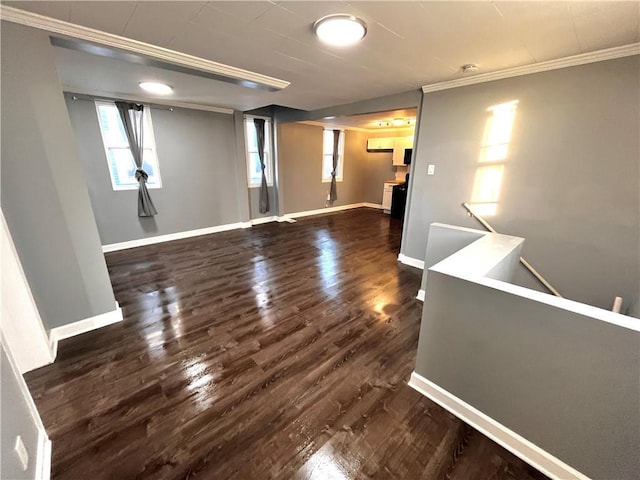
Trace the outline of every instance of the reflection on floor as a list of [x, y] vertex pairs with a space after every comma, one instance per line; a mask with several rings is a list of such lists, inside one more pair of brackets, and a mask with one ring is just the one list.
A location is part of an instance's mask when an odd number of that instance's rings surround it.
[[414, 366], [421, 306], [414, 298], [422, 272], [397, 263], [401, 224], [376, 210], [362, 209], [301, 219], [296, 224], [276, 223], [107, 254], [107, 260], [116, 296], [125, 313], [124, 322], [62, 342], [56, 363], [26, 375], [53, 444], [53, 479], [147, 478], [232, 479], [358, 479], [373, 478], [540, 479], [545, 477], [405, 385]]

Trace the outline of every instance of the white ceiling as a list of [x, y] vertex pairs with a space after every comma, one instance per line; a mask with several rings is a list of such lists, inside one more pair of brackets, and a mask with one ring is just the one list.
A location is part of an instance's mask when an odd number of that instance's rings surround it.
[[[96, 90], [142, 97], [137, 84], [144, 77], [167, 81], [175, 87], [174, 98], [179, 101], [229, 107], [243, 110], [274, 104], [309, 110], [417, 89], [422, 85], [458, 78], [461, 64], [479, 64], [478, 74], [638, 42], [640, 38], [640, 2], [566, 2], [555, 1], [539, 2], [414, 2], [392, 1], [346, 2], [323, 1], [131, 2], [29, 2], [11, 1], [4, 4], [290, 81], [291, 85], [279, 92], [252, 90], [206, 79], [57, 48], [56, 56], [61, 80], [66, 87], [81, 92]], [[320, 44], [313, 35], [312, 23], [319, 18], [330, 13], [353, 13], [368, 23], [368, 33], [363, 42], [355, 47], [336, 49]]]

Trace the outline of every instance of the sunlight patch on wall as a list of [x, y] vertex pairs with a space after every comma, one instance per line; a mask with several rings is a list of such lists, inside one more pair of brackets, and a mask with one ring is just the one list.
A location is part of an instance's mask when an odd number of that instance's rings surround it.
[[490, 115], [486, 122], [478, 161], [479, 165], [476, 171], [470, 203], [475, 213], [482, 216], [491, 216], [496, 215], [504, 176], [505, 166], [509, 151], [509, 147], [518, 100], [512, 101], [492, 106], [487, 109]]

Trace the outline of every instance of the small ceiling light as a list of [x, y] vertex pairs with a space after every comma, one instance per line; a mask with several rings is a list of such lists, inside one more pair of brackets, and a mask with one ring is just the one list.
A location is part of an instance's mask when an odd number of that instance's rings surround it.
[[397, 127], [402, 126], [406, 123], [405, 122], [404, 119], [400, 118], [394, 118], [393, 121], [393, 126]]
[[467, 73], [471, 73], [477, 71], [478, 69], [478, 65], [476, 64], [466, 64], [462, 66], [461, 65], [461, 69], [463, 74]]
[[155, 82], [140, 82], [139, 85], [142, 89], [150, 93], [162, 95], [166, 95], [172, 93], [173, 89], [172, 87], [166, 84]]
[[354, 16], [347, 14], [333, 14], [321, 18], [314, 23], [313, 28], [315, 33], [321, 41], [333, 46], [347, 46], [355, 44], [363, 38], [367, 32], [367, 27], [364, 21]]

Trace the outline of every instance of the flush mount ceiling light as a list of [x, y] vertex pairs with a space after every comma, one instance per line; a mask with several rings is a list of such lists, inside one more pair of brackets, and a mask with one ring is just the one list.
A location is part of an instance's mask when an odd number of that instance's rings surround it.
[[322, 42], [334, 46], [347, 46], [355, 44], [363, 38], [367, 32], [367, 27], [364, 21], [354, 16], [347, 14], [334, 14], [323, 17], [315, 22], [313, 28], [315, 33]]
[[165, 95], [172, 93], [173, 89], [172, 87], [166, 84], [155, 82], [150, 82], [146, 81], [144, 82], [140, 82], [139, 85], [142, 89], [150, 93]]

